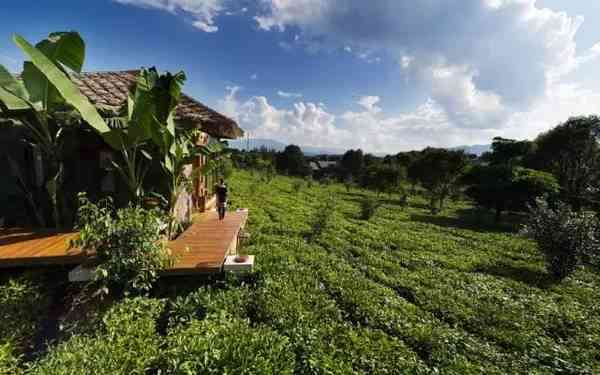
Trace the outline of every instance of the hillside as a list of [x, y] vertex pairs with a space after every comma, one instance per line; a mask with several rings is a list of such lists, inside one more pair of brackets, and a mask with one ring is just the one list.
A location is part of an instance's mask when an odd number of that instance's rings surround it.
[[[431, 216], [424, 200], [414, 196], [405, 210], [397, 204], [396, 197], [381, 196], [385, 203], [369, 222], [358, 219], [360, 198], [368, 192], [357, 190], [348, 192], [340, 185], [316, 185], [294, 192], [295, 178], [277, 177], [269, 184], [246, 172], [237, 172], [231, 182], [232, 204], [250, 208], [249, 230], [253, 236], [245, 251], [257, 256], [257, 269], [252, 275], [202, 279], [164, 279], [149, 298], [128, 299], [122, 302], [107, 300], [75, 315], [62, 312], [61, 325], [72, 328], [58, 335], [63, 343], [38, 356], [31, 373], [145, 373], [150, 367], [169, 373], [288, 373], [385, 374], [441, 371], [445, 373], [600, 373], [600, 276], [581, 270], [560, 284], [551, 284], [533, 243], [517, 235], [511, 228], [496, 226], [474, 214], [468, 202], [455, 202], [439, 216]], [[0, 291], [3, 321], [14, 323], [0, 331], [2, 342], [9, 338], [14, 342], [40, 341], [49, 331], [47, 317], [57, 314], [57, 306], [78, 292], [59, 281], [66, 270], [4, 277]], [[322, 220], [321, 233], [315, 232], [315, 216], [329, 196], [334, 196], [331, 218]], [[1, 363], [15, 365], [6, 354]]]

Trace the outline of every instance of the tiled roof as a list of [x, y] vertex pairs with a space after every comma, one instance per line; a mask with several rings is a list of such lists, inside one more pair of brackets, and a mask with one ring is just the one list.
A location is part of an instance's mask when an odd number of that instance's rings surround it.
[[[129, 88], [137, 81], [138, 70], [129, 71], [99, 72], [88, 72], [73, 76], [73, 79], [83, 94], [97, 107], [104, 110], [116, 111], [123, 105], [127, 98]], [[233, 139], [243, 136], [243, 131], [235, 121], [215, 111], [183, 93], [176, 111], [175, 119], [196, 125], [205, 132], [216, 137]]]

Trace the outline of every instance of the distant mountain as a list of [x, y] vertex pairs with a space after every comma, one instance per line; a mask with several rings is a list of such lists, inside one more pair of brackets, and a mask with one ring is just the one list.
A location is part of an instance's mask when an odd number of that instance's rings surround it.
[[240, 150], [246, 150], [246, 151], [264, 148], [275, 151], [283, 151], [287, 145], [287, 144], [277, 141], [269, 139], [255, 139], [240, 139], [229, 141], [229, 147]]
[[[229, 141], [229, 146], [232, 148], [242, 150], [251, 150], [263, 148], [276, 151], [283, 151], [287, 145], [287, 144], [277, 141], [269, 139], [261, 139], [257, 138], [255, 139], [241, 139]], [[335, 155], [342, 154], [346, 151], [342, 149], [298, 145], [306, 155], [312, 156], [313, 155]]]
[[468, 154], [474, 154], [478, 156], [481, 156], [482, 154], [491, 150], [491, 146], [492, 145], [489, 144], [485, 145], [470, 145], [453, 147], [452, 149], [455, 150], [463, 150]]
[[[283, 151], [288, 144], [271, 139], [255, 138], [248, 139], [240, 139], [229, 141], [229, 147], [240, 150], [253, 150], [263, 148], [276, 151]], [[346, 150], [344, 149], [298, 145], [307, 156], [324, 155], [340, 155], [344, 154]], [[469, 145], [453, 147], [449, 149], [456, 150], [463, 150], [467, 153], [479, 156], [484, 153], [491, 150], [491, 145], [487, 144], [488, 145]], [[376, 156], [385, 156], [385, 154], [375, 153]]]

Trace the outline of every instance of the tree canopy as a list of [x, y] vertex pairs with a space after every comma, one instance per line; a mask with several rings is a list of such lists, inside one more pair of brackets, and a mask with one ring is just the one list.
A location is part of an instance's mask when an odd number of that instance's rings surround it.
[[600, 118], [596, 115], [586, 117], [573, 117], [566, 122], [537, 137], [534, 143], [534, 150], [531, 156], [529, 163], [532, 168], [543, 170], [554, 174], [561, 185], [561, 194], [563, 199], [573, 205], [574, 209], [579, 209], [588, 202], [590, 191], [598, 180], [600, 173], [600, 148], [598, 142], [600, 134]]
[[432, 211], [442, 209], [445, 199], [450, 196], [457, 186], [461, 176], [467, 166], [468, 158], [462, 150], [453, 150], [430, 148], [426, 148], [421, 154], [412, 164], [408, 172], [410, 178], [420, 182], [422, 187], [426, 189], [430, 195]]
[[311, 172], [306, 159], [300, 147], [296, 145], [287, 145], [283, 152], [278, 153], [276, 157], [276, 167], [279, 172], [294, 176], [308, 176]]

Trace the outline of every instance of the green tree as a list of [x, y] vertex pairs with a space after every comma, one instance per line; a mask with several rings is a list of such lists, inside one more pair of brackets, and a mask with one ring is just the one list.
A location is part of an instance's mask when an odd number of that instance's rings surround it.
[[366, 168], [364, 172], [362, 183], [364, 187], [378, 192], [379, 193], [385, 192], [386, 193], [391, 193], [398, 192], [401, 182], [404, 179], [405, 173], [403, 169], [399, 167], [391, 165], [382, 164], [373, 164]]
[[499, 137], [494, 137], [492, 144], [492, 151], [482, 154], [482, 159], [493, 165], [504, 165], [513, 166], [520, 165], [525, 157], [531, 152], [533, 146], [533, 142], [527, 140], [521, 141]]
[[300, 147], [293, 145], [287, 145], [283, 152], [278, 153], [276, 157], [276, 168], [281, 172], [293, 176], [299, 176], [303, 177], [309, 175], [311, 172], [305, 157]]
[[537, 137], [534, 143], [534, 150], [528, 164], [534, 168], [543, 170], [554, 174], [557, 178], [561, 186], [561, 193], [564, 200], [572, 205], [575, 210], [579, 210], [589, 202], [589, 192], [593, 190], [600, 174], [600, 148], [597, 140], [600, 135], [600, 118], [596, 115], [586, 117], [574, 117]]
[[355, 150], [349, 150], [345, 152], [341, 159], [340, 164], [344, 179], [346, 180], [349, 175], [355, 182], [362, 176], [364, 165], [364, 157], [363, 153], [361, 149]]
[[409, 176], [420, 183], [423, 188], [427, 190], [430, 198], [430, 206], [433, 213], [443, 209], [444, 202], [458, 187], [462, 174], [467, 166], [468, 158], [462, 150], [453, 150], [430, 148], [424, 149], [418, 159], [414, 161], [409, 170]]
[[553, 175], [545, 172], [519, 167], [513, 168], [503, 165], [493, 165], [485, 166], [481, 165], [474, 167], [466, 173], [462, 182], [469, 185], [465, 193], [479, 205], [486, 208], [495, 210], [496, 221], [500, 221], [502, 213], [507, 210], [524, 211], [528, 204], [533, 204], [537, 197], [556, 194], [559, 190], [559, 186]]

